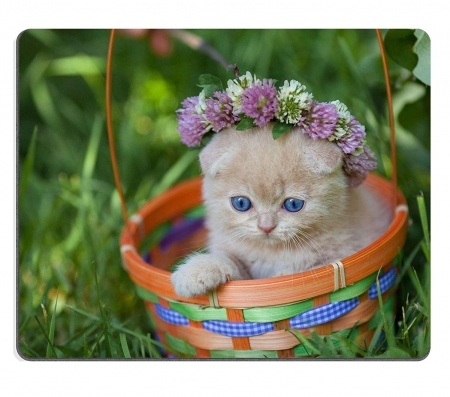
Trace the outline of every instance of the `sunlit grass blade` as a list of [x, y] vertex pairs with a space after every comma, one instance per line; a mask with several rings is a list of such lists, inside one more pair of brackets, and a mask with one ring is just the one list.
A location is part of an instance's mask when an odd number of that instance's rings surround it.
[[71, 56], [54, 59], [49, 66], [47, 73], [50, 75], [60, 76], [75, 75], [100, 75], [105, 68], [106, 63], [105, 58], [90, 56], [83, 54], [79, 54]]
[[[102, 331], [97, 338], [92, 348], [93, 349], [88, 349], [88, 354], [87, 358], [92, 358], [95, 351], [99, 346], [101, 341], [104, 339], [104, 331]], [[101, 354], [102, 353], [98, 354], [101, 355]]]
[[311, 335], [312, 335], [312, 341], [315, 343], [317, 348], [320, 352], [320, 357], [327, 358], [328, 358], [332, 357], [332, 353], [323, 337], [319, 336], [314, 330]]
[[324, 340], [324, 341], [330, 352], [330, 357], [333, 358], [338, 358], [339, 355], [338, 354], [334, 345], [333, 341], [331, 337], [326, 337]]
[[82, 310], [77, 308], [70, 305], [67, 305], [66, 307], [81, 315], [94, 321], [100, 321], [100, 319], [99, 317], [95, 315]]
[[125, 358], [131, 358], [130, 352], [127, 343], [125, 334], [121, 333], [119, 334], [122, 350]]
[[71, 332], [71, 336], [64, 344], [69, 345], [73, 343], [80, 343], [76, 341], [78, 340], [78, 339], [90, 336], [91, 334], [95, 332], [98, 328], [97, 324], [93, 324], [91, 323], [81, 328], [76, 332]]
[[145, 351], [145, 347], [143, 342], [142, 339], [139, 339], [140, 347], [141, 350], [140, 351], [142, 358], [145, 358], [146, 356]]
[[[166, 346], [161, 343], [154, 340], [148, 334], [146, 335], [140, 334], [126, 328], [121, 325], [111, 323], [110, 326], [117, 331], [128, 334], [135, 337], [143, 340], [147, 340], [148, 347], [149, 353], [152, 357], [159, 357], [160, 355], [155, 346], [163, 347], [164, 349], [175, 353], [170, 347]], [[97, 316], [77, 308], [67, 305], [66, 307], [83, 316], [98, 323], [101, 323], [101, 318]]]
[[92, 126], [91, 136], [85, 154], [81, 175], [82, 175], [82, 180], [86, 180], [91, 179], [94, 171], [98, 155], [99, 147], [102, 134], [102, 118], [98, 115], [97, 115]]
[[383, 324], [383, 328], [387, 339], [388, 344], [388, 348], [392, 349], [392, 348], [396, 347], [396, 342], [393, 328], [391, 326], [388, 322], [387, 317], [385, 311], [383, 299], [380, 287], [380, 283], [377, 275], [376, 281], [378, 296], [380, 314], [381, 314]]
[[160, 193], [166, 189], [170, 187], [176, 182], [177, 182], [186, 169], [198, 158], [198, 151], [194, 150], [189, 150], [164, 174], [160, 182], [151, 189], [150, 196], [154, 196]]
[[290, 333], [297, 338], [297, 339], [303, 346], [309, 357], [310, 356], [318, 355], [322, 352], [318, 349], [313, 345], [309, 339], [300, 332], [293, 329], [286, 329], [286, 331]]
[[46, 355], [47, 357], [51, 356], [51, 353], [54, 346], [55, 322], [56, 324], [56, 313], [58, 298], [59, 292], [58, 290], [54, 306], [50, 321], [49, 332], [49, 344], [47, 347], [47, 351]]
[[367, 350], [369, 356], [375, 355], [375, 350], [381, 343], [380, 339], [383, 328], [383, 324], [379, 323], [375, 330], [371, 341]]
[[48, 126], [56, 131], [60, 131], [63, 127], [64, 123], [55, 105], [48, 82], [44, 77], [44, 73], [46, 68], [50, 62], [47, 60], [42, 60], [42, 75], [36, 75], [36, 79], [31, 82], [31, 93], [36, 109], [47, 125]]
[[399, 285], [410, 268], [413, 261], [416, 257], [418, 253], [420, 250], [422, 242], [419, 242], [413, 249], [406, 259], [402, 261], [402, 265], [400, 267], [400, 271], [396, 278], [394, 285], [395, 288]]
[[49, 346], [50, 346], [51, 352], [56, 359], [57, 355], [53, 345], [49, 338], [44, 328], [40, 322], [37, 316], [36, 315], [34, 316], [37, 322], [39, 327], [43, 334]]
[[416, 290], [427, 312], [427, 317], [430, 309], [429, 303], [429, 299], [425, 293], [423, 289], [422, 285], [418, 277], [416, 270], [412, 268], [408, 268], [408, 274], [412, 283], [413, 283], [414, 287]]
[[150, 334], [147, 334], [145, 339], [146, 341], [147, 349], [149, 353], [150, 358], [156, 357], [160, 357], [161, 356], [160, 352], [156, 349], [153, 343], [154, 342], [151, 337]]
[[425, 202], [423, 194], [422, 194], [417, 197], [417, 199], [422, 228], [424, 236], [426, 250], [424, 252], [427, 257], [427, 260], [430, 261], [430, 236], [427, 216]]
[[337, 335], [337, 339], [339, 340], [341, 348], [344, 346], [352, 353], [353, 357], [358, 356], [356, 355], [363, 357], [367, 354], [366, 353], [359, 345], [352, 341], [346, 338], [341, 335]]

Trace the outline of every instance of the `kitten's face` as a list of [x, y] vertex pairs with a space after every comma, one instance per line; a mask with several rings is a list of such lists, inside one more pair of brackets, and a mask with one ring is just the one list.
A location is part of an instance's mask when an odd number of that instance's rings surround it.
[[286, 134], [277, 140], [273, 140], [270, 127], [262, 129], [257, 128], [247, 131], [225, 130], [217, 134], [211, 142], [202, 152], [200, 158], [205, 177], [203, 193], [207, 211], [207, 220], [210, 230], [233, 243], [241, 241], [285, 246], [287, 242], [294, 240], [300, 235], [310, 234], [325, 228], [328, 221], [338, 218], [338, 213], [343, 212], [341, 206], [345, 205], [346, 183], [341, 167], [341, 152], [333, 143], [326, 141], [314, 141], [297, 129]]

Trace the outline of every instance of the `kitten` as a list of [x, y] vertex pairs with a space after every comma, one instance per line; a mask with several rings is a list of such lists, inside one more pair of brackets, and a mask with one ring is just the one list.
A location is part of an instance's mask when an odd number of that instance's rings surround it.
[[344, 258], [363, 248], [382, 235], [391, 222], [390, 211], [377, 201], [363, 184], [356, 188], [348, 187], [345, 174], [342, 168], [343, 153], [337, 145], [325, 139], [314, 140], [295, 128], [274, 141], [270, 123], [267, 127], [241, 131], [231, 128], [218, 132], [200, 154], [200, 163], [204, 175], [203, 188], [203, 197], [206, 209], [206, 225], [209, 232], [209, 254], [194, 254], [172, 274], [172, 282], [178, 295], [189, 297], [205, 293], [231, 280], [272, 277], [292, 274], [325, 265]]

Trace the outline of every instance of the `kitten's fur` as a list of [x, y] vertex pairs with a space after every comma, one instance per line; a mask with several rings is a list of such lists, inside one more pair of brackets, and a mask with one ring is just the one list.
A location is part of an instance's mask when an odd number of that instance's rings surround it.
[[[192, 256], [173, 273], [172, 280], [177, 294], [187, 297], [203, 294], [230, 280], [271, 277], [292, 274], [320, 266], [345, 258], [366, 246], [383, 234], [390, 222], [390, 212], [362, 185], [357, 188], [348, 187], [342, 167], [343, 153], [336, 144], [323, 139], [315, 140], [295, 128], [276, 140], [272, 138], [272, 125], [241, 132], [231, 128], [218, 132], [200, 154], [200, 163], [204, 174], [203, 195], [206, 211], [206, 225], [209, 231], [209, 254], [198, 254]], [[239, 212], [232, 207], [230, 200], [232, 196], [245, 196], [251, 200], [252, 208], [245, 212]], [[290, 197], [299, 198], [305, 201], [304, 207], [298, 212], [288, 212], [282, 206], [285, 199]], [[261, 229], [271, 230], [268, 234]]]

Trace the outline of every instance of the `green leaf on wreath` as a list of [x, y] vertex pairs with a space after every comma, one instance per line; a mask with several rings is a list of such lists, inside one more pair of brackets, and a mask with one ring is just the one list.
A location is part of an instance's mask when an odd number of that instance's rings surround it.
[[294, 127], [292, 124], [288, 124], [281, 122], [276, 122], [273, 127], [272, 131], [273, 139], [277, 139], [278, 138], [287, 132]]
[[241, 116], [241, 120], [238, 125], [237, 123], [236, 130], [239, 131], [243, 131], [254, 127], [254, 119], [246, 116], [242, 117]]
[[198, 86], [203, 88], [203, 89], [205, 93], [205, 97], [210, 97], [217, 91], [223, 91], [223, 87], [222, 82], [218, 77], [208, 74], [203, 74], [199, 76], [199, 82]]

